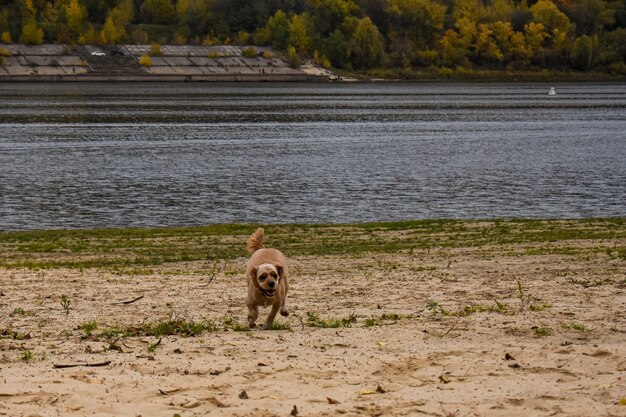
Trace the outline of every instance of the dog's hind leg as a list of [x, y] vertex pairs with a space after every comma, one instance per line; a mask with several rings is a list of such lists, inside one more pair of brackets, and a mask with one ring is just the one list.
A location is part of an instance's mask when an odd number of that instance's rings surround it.
[[248, 319], [249, 328], [253, 328], [256, 327], [256, 323], [255, 323], [259, 315], [258, 308], [258, 306], [254, 304], [248, 304], [248, 310], [249, 310], [247, 319]]

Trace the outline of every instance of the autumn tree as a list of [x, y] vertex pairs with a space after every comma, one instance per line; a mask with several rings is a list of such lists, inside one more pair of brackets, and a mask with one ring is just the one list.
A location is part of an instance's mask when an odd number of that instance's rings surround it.
[[387, 10], [390, 22], [388, 37], [390, 48], [398, 58], [403, 56], [411, 63], [419, 57], [421, 51], [433, 48], [437, 39], [443, 32], [446, 6], [435, 0], [389, 0]]
[[299, 56], [309, 55], [312, 44], [312, 39], [311, 35], [313, 28], [313, 23], [309, 13], [305, 12], [299, 15], [293, 15], [289, 23], [288, 32], [288, 44], [294, 47]]
[[44, 32], [42, 28], [38, 26], [35, 20], [31, 20], [24, 24], [20, 38], [20, 42], [26, 44], [37, 45], [43, 43], [44, 36]]
[[86, 11], [84, 7], [80, 4], [78, 0], [70, 0], [68, 5], [64, 6], [64, 10], [65, 18], [67, 21], [67, 29], [72, 39], [77, 40], [80, 35], [83, 31], [84, 27], [86, 23]]
[[100, 43], [111, 44], [118, 43], [127, 37], [126, 27], [132, 20], [134, 16], [134, 8], [132, 0], [122, 0], [119, 4], [110, 11], [107, 17], [102, 31], [100, 37]]

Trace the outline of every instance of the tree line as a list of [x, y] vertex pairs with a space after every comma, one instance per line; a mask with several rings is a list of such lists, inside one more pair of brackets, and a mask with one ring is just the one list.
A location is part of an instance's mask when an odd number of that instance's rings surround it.
[[7, 0], [0, 7], [0, 41], [26, 43], [105, 44], [128, 43], [269, 45], [284, 52], [292, 62], [311, 58], [323, 66], [359, 70], [384, 67], [406, 69], [438, 67], [449, 69], [477, 68], [515, 70], [546, 68], [555, 69], [600, 70], [626, 76], [626, 3], [622, 0], [155, 0]]

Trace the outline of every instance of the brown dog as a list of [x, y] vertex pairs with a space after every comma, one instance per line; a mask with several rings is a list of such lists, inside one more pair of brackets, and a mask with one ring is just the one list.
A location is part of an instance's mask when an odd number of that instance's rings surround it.
[[263, 244], [264, 228], [258, 228], [255, 233], [251, 235], [247, 242], [247, 249], [252, 254], [248, 262], [246, 276], [248, 284], [248, 293], [247, 306], [249, 311], [248, 316], [249, 327], [254, 329], [259, 313], [258, 306], [271, 306], [271, 310], [266, 319], [264, 329], [271, 329], [276, 315], [279, 310], [282, 316], [288, 316], [289, 314], [285, 306], [288, 289], [288, 271], [285, 258], [281, 252], [275, 249], [265, 248]]

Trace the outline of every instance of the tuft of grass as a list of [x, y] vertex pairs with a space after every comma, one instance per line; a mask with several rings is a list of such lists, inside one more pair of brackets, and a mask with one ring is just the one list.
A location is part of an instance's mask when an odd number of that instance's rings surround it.
[[20, 360], [27, 362], [31, 360], [33, 356], [32, 352], [29, 350], [25, 350], [27, 351], [22, 352], [20, 356]]
[[97, 328], [97, 322], [95, 321], [92, 321], [88, 322], [82, 323], [77, 327], [84, 332], [84, 337], [88, 337], [92, 335], [93, 331]]
[[609, 279], [597, 280], [582, 280], [570, 279], [570, 281], [574, 284], [580, 285], [584, 288], [589, 288], [602, 286], [611, 284], [614, 282], [613, 281]]
[[275, 320], [270, 330], [282, 330], [293, 331], [290, 323], [285, 321], [283, 321]]
[[526, 292], [522, 284], [521, 280], [517, 279], [517, 294], [520, 301], [520, 306], [519, 311], [523, 311], [527, 309], [531, 311], [540, 311], [552, 307], [551, 303], [544, 302], [539, 298], [531, 294]]
[[337, 318], [323, 319], [316, 314], [315, 313], [307, 312], [307, 326], [312, 327], [324, 328], [328, 328], [351, 327], [353, 323], [356, 323], [357, 317], [354, 312], [348, 316], [341, 318], [342, 317]]
[[69, 315], [69, 313], [71, 301], [68, 297], [67, 295], [61, 295], [60, 303], [66, 315]]
[[241, 323], [235, 318], [231, 316], [225, 316], [223, 319], [223, 324], [225, 329], [228, 329], [239, 332], [245, 331], [249, 331], [249, 329], [247, 325]]
[[153, 336], [157, 337], [173, 335], [178, 335], [184, 337], [191, 337], [196, 336], [205, 331], [214, 331], [217, 329], [214, 323], [210, 321], [196, 322], [177, 319], [172, 320], [166, 320], [154, 323], [143, 323], [140, 330], [140, 333], [147, 336]]
[[553, 334], [553, 330], [551, 328], [547, 327], [537, 326], [535, 326], [531, 328], [534, 332], [536, 336], [542, 337], [549, 336]]
[[508, 304], [500, 302], [496, 299], [493, 304], [488, 305], [478, 304], [471, 304], [455, 311], [447, 310], [437, 302], [431, 300], [427, 302], [426, 309], [431, 311], [433, 315], [447, 316], [466, 317], [479, 312], [484, 312], [497, 313], [507, 315], [514, 315], [515, 311], [510, 308]]
[[0, 340], [5, 338], [9, 339], [18, 340], [24, 340], [31, 339], [31, 337], [30, 333], [26, 333], [15, 331], [9, 328], [10, 329], [0, 329]]
[[572, 329], [581, 332], [588, 332], [589, 330], [585, 325], [580, 323], [575, 322], [571, 322], [569, 323], [561, 323], [561, 327], [565, 329]]
[[399, 320], [412, 317], [412, 315], [392, 313], [385, 313], [378, 316], [372, 316], [364, 320], [364, 326], [367, 327], [387, 325], [394, 324]]
[[19, 316], [34, 316], [35, 314], [35, 312], [31, 310], [24, 310], [24, 309], [20, 307], [16, 307], [9, 315], [12, 317]]

